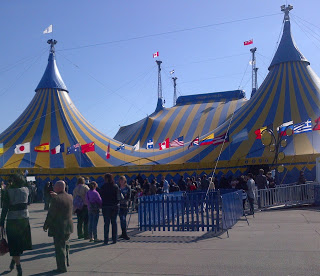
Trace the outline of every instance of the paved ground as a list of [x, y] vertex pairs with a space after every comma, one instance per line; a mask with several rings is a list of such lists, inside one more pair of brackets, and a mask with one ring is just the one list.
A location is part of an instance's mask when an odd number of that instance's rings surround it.
[[[257, 213], [255, 217], [249, 217], [250, 227], [245, 220], [239, 222], [233, 229], [229, 231], [230, 237], [225, 233], [218, 237], [213, 237], [209, 232], [137, 232], [137, 214], [132, 215], [130, 224], [131, 240], [119, 242], [113, 245], [104, 246], [77, 239], [74, 233], [71, 238], [71, 265], [69, 271], [66, 275], [221, 275], [225, 276], [230, 275], [320, 275], [320, 213], [318, 209], [312, 208], [277, 210]], [[52, 240], [42, 230], [44, 220], [46, 213], [42, 210], [43, 204], [33, 204], [30, 209], [34, 250], [25, 252], [22, 264], [24, 275], [50, 275], [52, 270], [56, 268]], [[16, 275], [16, 271], [9, 273], [7, 269], [11, 258], [7, 255], [0, 258], [0, 275]], [[103, 220], [101, 216], [99, 223], [99, 234], [102, 239]]]

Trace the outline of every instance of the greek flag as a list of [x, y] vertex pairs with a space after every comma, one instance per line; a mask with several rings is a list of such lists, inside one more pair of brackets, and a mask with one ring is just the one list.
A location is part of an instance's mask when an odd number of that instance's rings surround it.
[[154, 148], [153, 139], [149, 139], [147, 143], [147, 147], [145, 148], [149, 149], [153, 149]]
[[312, 131], [312, 126], [311, 119], [309, 119], [305, 122], [299, 123], [300, 124], [295, 124], [293, 127], [293, 132], [294, 134], [298, 134]]

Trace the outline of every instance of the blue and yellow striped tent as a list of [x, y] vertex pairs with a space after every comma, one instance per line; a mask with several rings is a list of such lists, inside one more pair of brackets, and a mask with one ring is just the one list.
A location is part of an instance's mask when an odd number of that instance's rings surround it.
[[[320, 115], [320, 80], [312, 70], [309, 62], [298, 49], [292, 38], [289, 16], [284, 21], [283, 35], [275, 55], [269, 67], [269, 72], [262, 85], [251, 99], [247, 101], [240, 90], [226, 92], [180, 97], [175, 107], [165, 108], [138, 122], [120, 129], [114, 140], [99, 131], [84, 118], [72, 102], [69, 92], [61, 77], [56, 64], [54, 48], [50, 51], [47, 68], [38, 86], [34, 97], [26, 109], [16, 121], [0, 135], [0, 143], [4, 143], [4, 152], [0, 161], [2, 175], [29, 169], [29, 174], [34, 174], [43, 180], [58, 178], [74, 179], [79, 174], [88, 175], [95, 179], [107, 171], [132, 176], [141, 173], [149, 177], [157, 177], [163, 174], [175, 177], [179, 174], [191, 175], [211, 172], [218, 158], [217, 173], [242, 173], [252, 166], [270, 165], [275, 155], [256, 138], [255, 130], [271, 124], [275, 133], [276, 127], [291, 120], [295, 123], [300, 123], [311, 119], [313, 123]], [[299, 170], [304, 169], [309, 173], [309, 178], [315, 178], [315, 158], [319, 155], [320, 149], [319, 130], [287, 137], [287, 146], [282, 149], [286, 156], [282, 162], [286, 169], [282, 176], [286, 183], [295, 179]], [[34, 147], [44, 143], [50, 143], [50, 149], [64, 142], [65, 148], [78, 143], [82, 145], [91, 142], [95, 142], [95, 151], [86, 153], [64, 154], [53, 154], [33, 151]], [[215, 137], [228, 131], [230, 140], [223, 145], [194, 146], [188, 149], [188, 143], [199, 134], [201, 139], [214, 132]], [[172, 140], [184, 135], [185, 146], [160, 150], [157, 144], [168, 138]], [[31, 143], [31, 153], [21, 154], [14, 154], [15, 145], [26, 143]], [[232, 139], [245, 130], [248, 139], [238, 142]], [[151, 138], [155, 141], [155, 147], [152, 151], [145, 148], [146, 142]], [[142, 145], [139, 151], [133, 151], [133, 145], [140, 140]], [[110, 142], [110, 159], [106, 159], [106, 152]], [[115, 150], [124, 142], [124, 150]]]

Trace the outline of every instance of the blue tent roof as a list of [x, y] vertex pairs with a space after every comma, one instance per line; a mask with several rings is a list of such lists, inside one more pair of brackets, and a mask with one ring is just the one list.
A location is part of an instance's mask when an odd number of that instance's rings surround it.
[[48, 64], [44, 73], [35, 91], [37, 91], [41, 89], [52, 88], [61, 90], [66, 91], [68, 92], [67, 88], [61, 76], [57, 67], [55, 58], [55, 54], [51, 52], [48, 59]]
[[303, 55], [299, 50], [295, 43], [291, 33], [290, 21], [286, 20], [284, 24], [283, 34], [276, 53], [275, 54], [273, 59], [269, 67], [269, 70], [274, 66], [281, 63], [288, 62], [299, 61], [306, 62], [310, 64], [309, 62]]

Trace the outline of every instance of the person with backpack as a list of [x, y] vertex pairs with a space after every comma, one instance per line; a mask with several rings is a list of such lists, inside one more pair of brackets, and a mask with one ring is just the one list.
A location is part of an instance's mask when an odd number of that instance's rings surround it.
[[120, 195], [120, 191], [119, 187], [115, 183], [113, 177], [110, 173], [106, 173], [104, 177], [105, 182], [101, 188], [100, 193], [102, 200], [102, 211], [104, 219], [104, 244], [107, 245], [109, 240], [109, 233], [110, 221], [112, 226], [112, 240], [114, 244], [117, 242], [117, 218], [119, 210]]
[[76, 212], [78, 221], [77, 228], [78, 239], [89, 239], [88, 226], [88, 209], [86, 201], [86, 195], [89, 190], [89, 186], [85, 185], [85, 180], [83, 177], [79, 177], [77, 183], [77, 185], [73, 192], [73, 202], [74, 212], [75, 214]]
[[90, 242], [94, 241], [95, 242], [100, 242], [100, 241], [97, 237], [97, 227], [99, 219], [99, 210], [102, 206], [102, 200], [99, 193], [95, 190], [98, 186], [98, 184], [94, 181], [89, 184], [89, 186], [90, 190], [86, 193], [86, 202], [88, 207], [89, 225], [89, 232]]

